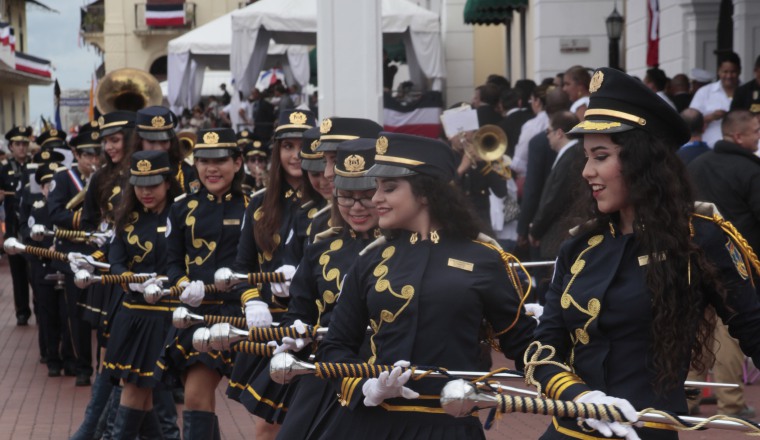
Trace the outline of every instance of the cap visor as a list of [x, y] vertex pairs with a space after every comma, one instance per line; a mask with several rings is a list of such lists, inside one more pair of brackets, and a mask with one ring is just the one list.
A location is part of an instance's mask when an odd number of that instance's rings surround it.
[[617, 121], [588, 120], [584, 120], [571, 129], [567, 134], [571, 138], [576, 137], [576, 138], [586, 134], [607, 134], [625, 132], [633, 129], [633, 126]]
[[414, 171], [406, 168], [397, 166], [381, 164], [376, 163], [367, 171], [366, 177], [379, 177], [384, 178], [409, 176], [419, 174]]
[[339, 141], [333, 141], [327, 140], [329, 141], [321, 141], [316, 150], [316, 152], [333, 152], [337, 151], [337, 147], [341, 142], [345, 142], [343, 140]]
[[278, 139], [297, 138], [301, 138], [303, 137], [303, 133], [305, 130], [298, 129], [296, 130], [284, 130], [280, 132], [275, 133], [274, 138], [280, 140]]
[[236, 155], [236, 151], [230, 148], [195, 148], [193, 151], [193, 156], [196, 158], [218, 158], [233, 157]]
[[153, 186], [157, 185], [161, 183], [165, 180], [163, 174], [157, 174], [159, 175], [143, 176], [130, 176], [129, 183], [135, 186], [139, 186], [143, 187], [148, 186]]
[[324, 159], [305, 159], [301, 158], [301, 168], [306, 171], [315, 172], [323, 172], [326, 167], [326, 163]]
[[174, 130], [167, 130], [147, 131], [141, 130], [137, 130], [139, 136], [144, 139], [152, 141], [164, 141], [169, 140], [174, 137]]
[[369, 177], [365, 176], [359, 177], [347, 177], [336, 175], [334, 179], [334, 184], [336, 189], [345, 190], [367, 190], [376, 188], [376, 182], [374, 177]]
[[106, 128], [100, 130], [100, 137], [110, 136], [111, 135], [121, 131], [125, 128], [126, 128], [126, 124], [122, 126], [114, 126]]
[[82, 146], [78, 146], [77, 145], [76, 150], [79, 154], [86, 153], [97, 155], [101, 154], [101, 147], [100, 145], [94, 146], [96, 145], [84, 145]]

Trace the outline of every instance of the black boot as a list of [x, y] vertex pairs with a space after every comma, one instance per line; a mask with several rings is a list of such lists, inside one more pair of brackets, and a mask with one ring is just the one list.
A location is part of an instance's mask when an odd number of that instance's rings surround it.
[[72, 435], [71, 440], [92, 440], [95, 436], [97, 425], [101, 415], [105, 409], [112, 391], [113, 385], [108, 375], [102, 374], [97, 376], [91, 390], [92, 392], [90, 401], [86, 407], [84, 419], [78, 430]]
[[176, 406], [171, 391], [164, 389], [159, 390], [154, 390], [153, 397], [154, 412], [160, 425], [163, 436], [166, 440], [180, 440], [180, 433], [177, 422], [178, 416]]
[[183, 440], [204, 440], [213, 439], [214, 432], [215, 416], [212, 412], [189, 410], [191, 411], [183, 411]]
[[163, 435], [160, 423], [154, 407], [153, 410], [146, 412], [145, 418], [143, 419], [143, 423], [139, 433], [139, 440], [164, 440], [165, 436]]
[[135, 440], [146, 415], [145, 411], [135, 409], [120, 405], [117, 410], [114, 422], [112, 438], [116, 440]]
[[102, 440], [112, 440], [114, 437], [114, 426], [120, 402], [122, 390], [122, 386], [115, 386], [112, 391], [112, 393], [105, 411], [105, 426], [101, 436]]

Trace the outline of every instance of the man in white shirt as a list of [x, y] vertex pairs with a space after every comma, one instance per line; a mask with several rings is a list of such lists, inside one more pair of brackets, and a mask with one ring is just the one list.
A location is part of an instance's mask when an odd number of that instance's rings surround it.
[[712, 83], [702, 87], [696, 92], [690, 106], [703, 114], [707, 127], [703, 135], [703, 140], [711, 149], [715, 142], [722, 139], [721, 121], [730, 108], [734, 91], [738, 86], [741, 64], [739, 56], [732, 52], [721, 57], [718, 69], [718, 81]]

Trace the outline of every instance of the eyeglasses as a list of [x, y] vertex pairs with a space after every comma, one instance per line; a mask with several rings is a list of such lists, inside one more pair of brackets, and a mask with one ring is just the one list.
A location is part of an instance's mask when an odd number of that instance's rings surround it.
[[356, 202], [357, 202], [362, 206], [366, 208], [375, 208], [371, 197], [354, 198], [352, 197], [336, 195], [336, 201], [339, 206], [349, 208], [353, 207]]

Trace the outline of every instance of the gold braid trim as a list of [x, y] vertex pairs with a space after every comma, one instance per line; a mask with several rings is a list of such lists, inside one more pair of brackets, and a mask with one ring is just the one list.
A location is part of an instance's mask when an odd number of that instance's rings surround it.
[[[743, 257], [745, 265], [753, 267], [756, 274], [760, 275], [760, 261], [752, 248], [747, 241], [730, 221], [724, 219], [722, 216], [715, 214], [711, 217], [695, 213], [694, 212], [693, 216], [711, 221], [719, 226], [737, 245]], [[753, 285], [755, 284], [750, 272], [750, 279]]]
[[230, 350], [234, 352], [243, 353], [265, 357], [272, 357], [273, 355], [274, 347], [268, 345], [264, 343], [259, 343], [247, 341], [242, 341], [233, 345]]
[[[550, 345], [545, 345], [538, 341], [534, 341], [527, 348], [524, 355], [525, 384], [536, 386], [538, 394], [543, 394], [542, 385], [534, 376], [536, 367], [544, 365], [552, 365], [571, 373], [572, 369], [566, 364], [552, 360], [556, 355], [556, 349]], [[536, 348], [532, 355], [528, 355], [534, 347]]]

